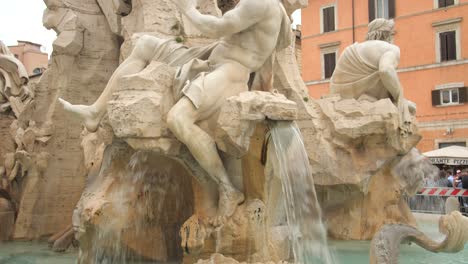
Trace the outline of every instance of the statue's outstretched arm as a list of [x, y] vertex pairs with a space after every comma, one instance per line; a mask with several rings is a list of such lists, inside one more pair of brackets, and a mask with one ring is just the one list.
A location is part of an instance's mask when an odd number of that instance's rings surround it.
[[399, 50], [400, 49], [396, 48], [391, 50], [384, 53], [379, 62], [379, 71], [380, 77], [384, 85], [392, 97], [395, 102], [397, 102], [403, 99], [403, 94], [402, 89], [397, 73], [396, 69], [398, 65], [400, 55]]
[[193, 23], [196, 28], [209, 37], [218, 38], [231, 35], [239, 32], [247, 28], [261, 20], [263, 18], [267, 4], [265, 1], [252, 0], [250, 1], [245, 0], [240, 2], [235, 8], [227, 12], [221, 17], [217, 17], [210, 15], [201, 14], [195, 7], [195, 4], [193, 0], [170, 0], [175, 3], [183, 14]]

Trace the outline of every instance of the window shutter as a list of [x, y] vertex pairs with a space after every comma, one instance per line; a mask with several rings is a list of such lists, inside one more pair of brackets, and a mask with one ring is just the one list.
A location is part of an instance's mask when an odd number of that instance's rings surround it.
[[447, 60], [455, 60], [457, 59], [456, 49], [456, 40], [455, 31], [450, 31], [452, 32], [446, 32], [447, 51]]
[[324, 9], [323, 10], [323, 22], [324, 32], [328, 32], [336, 30], [335, 29], [335, 8], [333, 7], [329, 7]]
[[331, 31], [329, 29], [330, 25], [329, 27], [329, 21], [330, 21], [328, 17], [329, 13], [328, 12], [328, 8], [326, 8], [322, 10], [323, 14], [323, 32], [327, 32]]
[[388, 0], [389, 19], [395, 18], [396, 14], [396, 1], [394, 0]]
[[334, 71], [336, 64], [336, 53], [327, 53], [329, 54], [324, 54], [324, 64], [325, 62], [324, 68], [325, 74], [325, 78], [330, 78], [332, 75]]
[[440, 56], [441, 61], [446, 61], [448, 60], [447, 51], [447, 36], [446, 32], [439, 34], [440, 40]]
[[436, 106], [441, 104], [440, 95], [440, 90], [434, 90], [430, 93], [432, 93], [432, 106]]
[[466, 103], [467, 101], [467, 89], [468, 87], [462, 87], [460, 88], [459, 89], [459, 101], [460, 105], [462, 103]]
[[329, 31], [334, 31], [335, 29], [335, 7], [332, 7], [328, 8], [328, 14], [329, 12], [328, 16], [329, 22], [328, 21], [329, 27]]
[[375, 18], [376, 14], [375, 16], [375, 0], [368, 0], [368, 6], [369, 18], [369, 22], [372, 22]]
[[437, 7], [441, 8], [450, 6], [455, 4], [454, 1], [455, 0], [438, 0], [439, 6]]
[[333, 74], [336, 66], [336, 53], [331, 53], [330, 60], [330, 78]]

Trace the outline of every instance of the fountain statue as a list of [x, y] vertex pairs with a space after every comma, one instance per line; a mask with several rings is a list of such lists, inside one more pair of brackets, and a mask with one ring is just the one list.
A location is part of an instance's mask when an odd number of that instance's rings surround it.
[[404, 242], [413, 242], [429, 251], [437, 253], [441, 252], [452, 253], [460, 252], [464, 247], [468, 239], [468, 232], [466, 227], [468, 226], [468, 218], [457, 211], [440, 217], [439, 222], [439, 231], [447, 236], [441, 241], [436, 241], [414, 227], [401, 224], [400, 225], [394, 224], [385, 226], [376, 234], [371, 243], [370, 254], [370, 264], [395, 264], [399, 263], [398, 258], [400, 245]]
[[[177, 260], [185, 263], [238, 261], [259, 262], [288, 260], [301, 262], [316, 261], [331, 264], [334, 260], [326, 246], [326, 232], [319, 203], [325, 211], [323, 217], [335, 228], [327, 230], [332, 237], [344, 239], [370, 239], [383, 225], [393, 223], [416, 224], [402, 196], [413, 195], [420, 185], [424, 174], [408, 175], [398, 170], [419, 140], [415, 117], [415, 106], [404, 98], [395, 70], [399, 59], [399, 49], [390, 43], [393, 27], [392, 21], [378, 20], [370, 24], [369, 41], [347, 48], [332, 79], [331, 94], [319, 100], [310, 100], [297, 69], [286, 65], [295, 65], [288, 16], [293, 9], [304, 4], [299, 1], [197, 1], [160, 1], [156, 3], [143, 0], [137, 4], [122, 0], [118, 6], [99, 3], [112, 32], [125, 39], [119, 51], [123, 61], [113, 74], [99, 98], [91, 105], [73, 105], [63, 99], [59, 100], [67, 111], [72, 112], [82, 120], [87, 131], [83, 145], [88, 172], [87, 184], [73, 215], [73, 227], [80, 245], [79, 263], [119, 262], [123, 259], [141, 258], [162, 261]], [[350, 66], [354, 71], [364, 66], [356, 80], [344, 74]], [[167, 16], [153, 16], [164, 9]], [[365, 230], [359, 229], [363, 224], [369, 227]], [[125, 15], [118, 12], [124, 6]], [[379, 53], [368, 52], [377, 49]]]
[[400, 121], [399, 128], [402, 134], [411, 133], [411, 118], [409, 111], [416, 111], [415, 104], [406, 100], [403, 95], [403, 89], [399, 81], [396, 70], [400, 59], [400, 51], [398, 47], [392, 44], [394, 32], [394, 21], [381, 18], [377, 18], [369, 24], [369, 31], [365, 42], [361, 43], [356, 43], [348, 46], [340, 57], [335, 70], [332, 76], [330, 86], [330, 93], [335, 94], [339, 94], [344, 98], [353, 98], [357, 99], [362, 96], [366, 95], [367, 99], [371, 98], [375, 100], [390, 98], [394, 101], [398, 108]]
[[[285, 48], [289, 45], [291, 32], [289, 19], [281, 3], [275, 0], [257, 1], [240, 1], [236, 7], [220, 18], [202, 14], [196, 9], [195, 2], [184, 0], [173, 0], [180, 11], [205, 35], [221, 39], [205, 47], [188, 49], [171, 39], [167, 40], [149, 36], [141, 36], [131, 53], [114, 73], [104, 91], [92, 106], [73, 105], [61, 99], [65, 109], [78, 115], [83, 120], [88, 131], [96, 131], [118, 82], [124, 76], [141, 73], [150, 63], [156, 61], [172, 66], [179, 66], [172, 94], [174, 104], [167, 113], [166, 120], [169, 129], [189, 150], [197, 162], [207, 173], [211, 181], [217, 183], [218, 199], [218, 211], [212, 222], [219, 226], [222, 220], [232, 215], [238, 205], [244, 201], [244, 195], [232, 183], [236, 173], [228, 173], [217, 151], [214, 139], [197, 124], [217, 114], [225, 99], [238, 94], [249, 89], [248, 84], [250, 72], [260, 72], [274, 52]], [[206, 182], [201, 179], [196, 179], [201, 183]], [[236, 161], [224, 160], [229, 163]]]

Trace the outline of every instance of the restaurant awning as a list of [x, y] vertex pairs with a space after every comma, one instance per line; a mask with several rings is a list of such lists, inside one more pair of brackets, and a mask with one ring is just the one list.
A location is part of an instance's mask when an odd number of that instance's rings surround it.
[[457, 165], [468, 165], [468, 148], [459, 146], [451, 146], [427, 152], [422, 154], [427, 157], [431, 160], [432, 164], [436, 164]]

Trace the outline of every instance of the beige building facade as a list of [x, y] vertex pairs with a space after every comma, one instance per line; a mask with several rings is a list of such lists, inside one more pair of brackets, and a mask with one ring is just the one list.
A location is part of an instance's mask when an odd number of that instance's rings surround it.
[[39, 44], [27, 41], [22, 41], [18, 40], [18, 45], [9, 46], [10, 51], [22, 62], [26, 69], [29, 76], [32, 77], [40, 75], [47, 69], [49, 60], [48, 59], [48, 54], [41, 51], [41, 45]]

